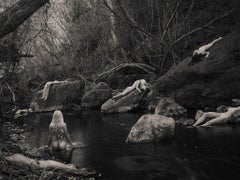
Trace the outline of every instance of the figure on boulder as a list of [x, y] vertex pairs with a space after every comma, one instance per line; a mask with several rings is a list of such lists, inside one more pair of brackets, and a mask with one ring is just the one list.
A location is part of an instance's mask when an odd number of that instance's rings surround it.
[[42, 97], [43, 100], [44, 98], [45, 102], [48, 98], [50, 90], [51, 85], [56, 84], [69, 82], [67, 81], [56, 81], [58, 80], [51, 82], [47, 82], [44, 87]]
[[215, 43], [223, 38], [221, 37], [220, 37], [214, 40], [210, 43], [206, 45], [201, 46], [199, 49], [195, 50], [194, 49], [193, 56], [193, 57], [197, 55], [201, 55], [207, 57], [209, 56], [210, 52], [205, 51], [207, 50], [213, 46], [214, 44]]
[[135, 90], [136, 90], [140, 93], [143, 91], [141, 90], [145, 91], [150, 89], [150, 85], [147, 83], [145, 79], [139, 79], [141, 80], [137, 80], [132, 84], [134, 85], [130, 86], [125, 89], [124, 90], [124, 91], [120, 93], [115, 96], [114, 95], [112, 99], [117, 99], [121, 97], [125, 96], [131, 92]]
[[202, 114], [202, 115], [193, 126], [197, 126], [201, 124], [203, 124], [200, 126], [209, 126], [213, 125], [226, 123], [229, 122], [240, 122], [240, 106], [238, 107], [229, 107], [226, 112], [207, 112]]

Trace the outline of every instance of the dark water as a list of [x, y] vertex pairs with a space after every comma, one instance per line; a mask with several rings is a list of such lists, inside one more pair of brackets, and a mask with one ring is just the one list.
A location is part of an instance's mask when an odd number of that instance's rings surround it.
[[[126, 179], [130, 180], [137, 179], [144, 179], [148, 180], [153, 179], [170, 179], [193, 180], [197, 179], [201, 180], [214, 179], [233, 179], [240, 180], [240, 125], [230, 125], [218, 126], [210, 128], [189, 128], [177, 125], [174, 139], [171, 141], [160, 143], [134, 144], [136, 145], [125, 143], [126, 138], [133, 124], [137, 121], [141, 114], [120, 114], [104, 115], [98, 112], [91, 111], [76, 115], [68, 115], [64, 112], [65, 122], [67, 123], [69, 132], [74, 142], [82, 143], [83, 147], [74, 150], [72, 156], [72, 163], [81, 167], [88, 167], [100, 171], [102, 175], [100, 179]], [[31, 147], [39, 147], [47, 144], [48, 136], [48, 126], [51, 120], [51, 114], [39, 114], [34, 117], [27, 120], [35, 125], [33, 133], [28, 137], [26, 141]]]

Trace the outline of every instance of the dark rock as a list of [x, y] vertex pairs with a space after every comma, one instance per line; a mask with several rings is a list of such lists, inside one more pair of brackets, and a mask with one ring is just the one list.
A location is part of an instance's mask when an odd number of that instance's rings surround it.
[[240, 50], [240, 35], [239, 31], [230, 34], [224, 37], [219, 41], [214, 44], [209, 50], [211, 54], [206, 58], [204, 57], [200, 62], [189, 65], [191, 61], [191, 57], [187, 58], [181, 62], [177, 65], [172, 67], [167, 73], [160, 77], [157, 81], [152, 87], [155, 95], [169, 96], [174, 98], [177, 102], [183, 106], [188, 109], [196, 109], [204, 107], [215, 107], [224, 104], [228, 105], [230, 100], [237, 97], [240, 97]]
[[83, 107], [88, 108], [92, 108], [101, 107], [102, 104], [112, 96], [112, 91], [110, 87], [105, 83], [104, 82], [100, 82], [95, 86], [88, 92], [84, 95], [81, 101], [82, 108]]
[[143, 90], [140, 94], [136, 89], [125, 96], [115, 100], [111, 99], [107, 100], [103, 105], [102, 104], [101, 111], [105, 113], [123, 112], [128, 112], [142, 107], [140, 106], [146, 103], [144, 103], [146, 96], [146, 92], [143, 92]]
[[227, 111], [229, 107], [229, 106], [222, 105], [216, 108], [216, 112], [222, 113], [223, 112], [227, 112]]
[[181, 118], [177, 120], [176, 119], [176, 124], [184, 125], [185, 126], [189, 126], [193, 125], [195, 121], [192, 119], [185, 118]]
[[74, 103], [76, 104], [80, 104], [80, 102], [81, 98], [84, 93], [85, 89], [85, 84], [83, 79], [79, 80], [71, 81], [63, 83], [55, 84], [51, 85], [51, 86], [47, 100], [42, 99], [42, 94], [43, 90], [38, 91], [35, 95], [30, 105], [30, 108], [35, 112], [44, 112], [64, 109], [65, 105]]
[[158, 104], [161, 99], [161, 97], [156, 96], [152, 98], [149, 102], [147, 106], [147, 109], [150, 111], [155, 111], [156, 108]]
[[240, 106], [240, 99], [232, 99], [232, 104], [231, 105], [235, 107], [238, 106]]
[[169, 118], [161, 115], [155, 114], [147, 114], [142, 116], [132, 128], [127, 138], [126, 142], [135, 143], [139, 143], [156, 141], [160, 141], [173, 136], [175, 127], [175, 122], [173, 118]]
[[163, 116], [178, 118], [185, 115], [187, 111], [186, 109], [175, 102], [173, 98], [166, 97], [162, 97], [164, 98], [161, 98], [158, 104], [155, 109], [155, 114], [156, 114], [165, 115]]

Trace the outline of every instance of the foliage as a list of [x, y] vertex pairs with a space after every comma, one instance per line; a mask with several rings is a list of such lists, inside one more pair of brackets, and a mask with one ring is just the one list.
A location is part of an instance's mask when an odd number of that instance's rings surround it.
[[[19, 55], [16, 61], [18, 66], [16, 73], [16, 81], [9, 84], [17, 94], [17, 102], [28, 102], [32, 97], [33, 92], [42, 88], [47, 81], [62, 80], [69, 78], [77, 78], [83, 75], [92, 81], [96, 75], [122, 63], [144, 63], [157, 68], [160, 75], [167, 71], [171, 66], [176, 64], [184, 58], [192, 53], [194, 49], [218, 36], [223, 36], [229, 32], [231, 28], [236, 26], [238, 17], [238, 8], [234, 12], [230, 11], [236, 7], [240, 7], [238, 0], [234, 0], [230, 2], [227, 0], [203, 0], [199, 1], [193, 0], [189, 1], [185, 0], [165, 0], [161, 1], [155, 0], [144, 1], [132, 0], [105, 0], [101, 1], [89, 0], [75, 0], [71, 1], [63, 0], [51, 0], [49, 3], [39, 10], [16, 31], [2, 39], [0, 44], [8, 44], [9, 50], [16, 49]], [[17, 1], [2, 1], [0, 4], [0, 10], [2, 11]], [[227, 23], [227, 26], [223, 26], [223, 24]]]

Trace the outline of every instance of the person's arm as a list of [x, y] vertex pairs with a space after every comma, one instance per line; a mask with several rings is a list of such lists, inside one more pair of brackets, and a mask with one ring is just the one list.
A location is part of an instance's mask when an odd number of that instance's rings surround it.
[[140, 87], [141, 83], [141, 82], [142, 81], [138, 80], [134, 82], [136, 83], [133, 84], [134, 89], [135, 87], [136, 89], [140, 94], [141, 92]]
[[72, 141], [69, 134], [67, 130], [67, 125], [65, 124], [64, 128], [64, 132], [66, 139], [67, 140], [69, 144], [73, 145]]

